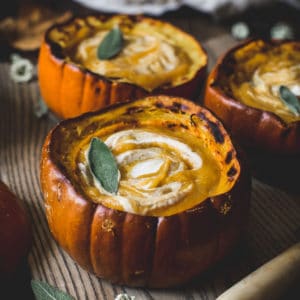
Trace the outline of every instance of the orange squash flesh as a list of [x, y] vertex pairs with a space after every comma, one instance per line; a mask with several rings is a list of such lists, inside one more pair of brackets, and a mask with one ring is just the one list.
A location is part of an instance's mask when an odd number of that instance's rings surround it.
[[[50, 132], [43, 147], [41, 165], [41, 185], [45, 197], [46, 213], [50, 229], [55, 239], [82, 267], [111, 282], [133, 286], [168, 287], [184, 283], [205, 270], [226, 255], [237, 241], [245, 226], [249, 208], [250, 188], [250, 177], [243, 161], [232, 144], [228, 135], [221, 124], [209, 111], [181, 98], [157, 96], [116, 105], [101, 111], [87, 114], [77, 118], [64, 121]], [[188, 134], [206, 141], [206, 145], [215, 154], [214, 159], [218, 162], [221, 174], [224, 170], [226, 175], [221, 177], [222, 187], [215, 196], [201, 199], [188, 208], [182, 204], [175, 204], [176, 209], [150, 211], [148, 215], [128, 212], [124, 209], [116, 209], [93, 199], [86, 186], [78, 181], [78, 170], [74, 169], [76, 153], [86, 139], [112, 126], [120, 133], [125, 128], [138, 129], [150, 128], [157, 122], [156, 131], [167, 133], [172, 123], [172, 130], [183, 137]], [[158, 117], [164, 115], [165, 119]]]

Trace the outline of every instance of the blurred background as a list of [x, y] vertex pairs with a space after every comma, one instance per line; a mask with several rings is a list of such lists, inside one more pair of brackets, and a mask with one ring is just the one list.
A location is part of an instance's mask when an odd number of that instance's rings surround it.
[[92, 12], [115, 13], [144, 14], [169, 20], [174, 18], [187, 19], [191, 17], [205, 20], [209, 24], [208, 33], [212, 27], [219, 27], [231, 34], [234, 38], [239, 40], [251, 37], [276, 38], [299, 38], [299, 18], [300, 0], [283, 0], [279, 1], [273, 0], [73, 0], [28, 0], [22, 1], [13, 0], [0, 3], [0, 23], [1, 57], [5, 54], [5, 45], [23, 51], [37, 50], [43, 32], [55, 22], [65, 20], [73, 15], [82, 15]]

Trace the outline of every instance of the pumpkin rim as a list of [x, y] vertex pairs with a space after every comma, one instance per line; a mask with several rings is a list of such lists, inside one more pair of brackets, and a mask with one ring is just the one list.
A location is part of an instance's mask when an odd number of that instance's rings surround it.
[[[200, 42], [192, 35], [178, 27], [169, 22], [143, 16], [144, 15], [110, 14], [92, 13], [85, 16], [73, 16], [69, 19], [63, 22], [54, 24], [48, 28], [45, 32], [44, 37], [44, 41], [50, 49], [50, 53], [53, 58], [64, 64], [69, 64], [72, 68], [85, 74], [90, 74], [98, 80], [102, 80], [107, 83], [115, 83], [125, 85], [129, 85], [142, 90], [145, 93], [157, 94], [161, 93], [166, 90], [182, 87], [192, 81], [199, 76], [207, 69], [208, 61], [208, 54], [206, 50]], [[135, 22], [139, 22], [143, 20], [149, 20], [153, 23], [160, 24], [165, 24], [174, 28], [179, 31], [183, 34], [188, 36], [195, 42], [205, 58], [205, 63], [201, 65], [189, 80], [180, 83], [176, 85], [164, 84], [159, 86], [155, 88], [149, 92], [144, 87], [132, 82], [128, 82], [116, 81], [112, 78], [96, 73], [85, 67], [81, 64], [77, 64], [70, 60], [66, 60], [66, 56], [62, 53], [62, 49], [60, 45], [56, 42], [50, 39], [50, 32], [55, 28], [62, 27], [71, 23], [78, 19], [82, 20], [88, 17], [93, 17], [100, 18], [102, 22], [114, 16], [127, 17]]]
[[[187, 211], [192, 210], [199, 206], [204, 205], [208, 202], [211, 202], [213, 198], [221, 197], [231, 192], [239, 183], [245, 172], [245, 164], [243, 156], [243, 152], [227, 130], [217, 116], [207, 108], [187, 99], [181, 97], [162, 95], [156, 95], [152, 96], [147, 96], [133, 100], [129, 100], [122, 102], [118, 102], [95, 111], [90, 111], [73, 118], [65, 119], [59, 122], [48, 134], [49, 141], [47, 145], [48, 158], [52, 163], [64, 182], [68, 185], [71, 186], [74, 191], [81, 199], [94, 205], [99, 205], [112, 210], [117, 210], [117, 209], [106, 206], [102, 203], [93, 201], [78, 184], [74, 184], [74, 183], [68, 174], [65, 167], [55, 155], [54, 146], [57, 140], [53, 137], [61, 127], [67, 127], [73, 122], [77, 123], [87, 118], [93, 117], [97, 115], [111, 111], [117, 108], [149, 98], [159, 99], [160, 97], [172, 99], [174, 100], [179, 99], [201, 108], [201, 110], [209, 118], [204, 121], [208, 123], [212, 120], [217, 122], [219, 128], [221, 128], [221, 134], [229, 139], [231, 146], [230, 152], [234, 149], [234, 158], [237, 162], [239, 166], [238, 174], [234, 180], [234, 183], [230, 189], [217, 195], [210, 196], [193, 206], [189, 208], [170, 215], [144, 215], [126, 211], [119, 211], [121, 212], [134, 215], [141, 217], [163, 218], [172, 216], [187, 212]], [[213, 136], [215, 143], [217, 143], [215, 135], [209, 130], [209, 134]]]

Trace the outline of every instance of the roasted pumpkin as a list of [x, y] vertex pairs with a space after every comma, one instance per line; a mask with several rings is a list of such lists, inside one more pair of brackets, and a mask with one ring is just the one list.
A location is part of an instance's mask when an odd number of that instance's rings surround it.
[[[133, 286], [168, 287], [184, 283], [205, 270], [226, 255], [237, 241], [245, 226], [249, 209], [250, 187], [250, 178], [247, 168], [222, 125], [209, 111], [183, 98], [163, 96], [153, 96], [133, 101], [116, 104], [100, 111], [85, 114], [79, 117], [62, 121], [48, 135], [43, 146], [41, 162], [41, 185], [45, 200], [46, 214], [50, 230], [57, 241], [82, 267], [111, 282]], [[91, 142], [95, 137], [100, 138], [108, 146], [116, 160], [120, 172], [118, 192], [114, 194], [106, 192], [94, 178], [87, 155]]]
[[[40, 49], [38, 64], [38, 76], [41, 93], [43, 98], [51, 110], [62, 119], [77, 116], [85, 112], [97, 110], [113, 103], [141, 97], [147, 95], [160, 93], [194, 98], [198, 95], [206, 73], [207, 57], [199, 42], [186, 33], [168, 23], [153, 19], [140, 16], [128, 16], [122, 15], [108, 16], [101, 15], [95, 16], [77, 17], [63, 24], [53, 26], [46, 32], [45, 37]], [[118, 54], [108, 59], [100, 59], [97, 54], [98, 48], [112, 28], [119, 28], [122, 33], [123, 46]]]
[[17, 198], [8, 188], [4, 183], [0, 182], [0, 254], [0, 279], [2, 284], [4, 279], [5, 281], [12, 278], [28, 253], [31, 242], [31, 232], [29, 219], [24, 209]]
[[300, 114], [296, 113], [285, 104], [280, 93], [281, 86], [289, 88], [296, 96], [300, 96], [300, 43], [295, 41], [266, 41], [258, 39], [245, 42], [229, 50], [224, 56], [220, 58], [209, 76], [206, 87], [204, 105], [210, 109], [222, 120], [229, 131], [245, 146], [260, 150], [270, 154], [289, 155], [300, 155]]

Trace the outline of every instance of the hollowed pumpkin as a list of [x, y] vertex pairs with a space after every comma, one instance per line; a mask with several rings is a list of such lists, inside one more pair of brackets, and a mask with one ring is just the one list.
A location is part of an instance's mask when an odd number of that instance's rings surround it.
[[[77, 116], [82, 113], [99, 109], [113, 103], [141, 97], [147, 95], [160, 93], [186, 97], [194, 99], [198, 95], [206, 72], [207, 56], [198, 41], [186, 33], [168, 23], [140, 16], [127, 16], [123, 15], [109, 16], [95, 16], [77, 17], [63, 24], [53, 26], [46, 32], [44, 41], [41, 46], [38, 63], [38, 69], [40, 89], [43, 98], [51, 110], [61, 118], [67, 118]], [[108, 32], [117, 25], [122, 32], [124, 39], [124, 46], [119, 54], [109, 59], [100, 60], [97, 55], [98, 46]]]
[[267, 153], [287, 155], [300, 155], [300, 117], [292, 113], [280, 98], [279, 86], [283, 85], [288, 87], [300, 97], [300, 43], [293, 41], [273, 41], [251, 40], [234, 47], [221, 57], [210, 74], [207, 82], [204, 103], [209, 108], [223, 121], [225, 125], [237, 138], [245, 146], [261, 150]]
[[[131, 286], [167, 287], [184, 283], [209, 267], [227, 254], [238, 239], [245, 225], [249, 208], [250, 188], [250, 177], [243, 161], [240, 157], [220, 122], [207, 110], [185, 99], [165, 96], [151, 96], [143, 99], [117, 104], [101, 111], [85, 114], [79, 117], [63, 121], [49, 133], [43, 147], [41, 165], [41, 184], [45, 199], [46, 213], [50, 229], [54, 237], [65, 250], [84, 268], [110, 281]], [[116, 159], [120, 173], [119, 189], [116, 195], [103, 193], [91, 176], [86, 152], [93, 137], [98, 137], [108, 145]]]

